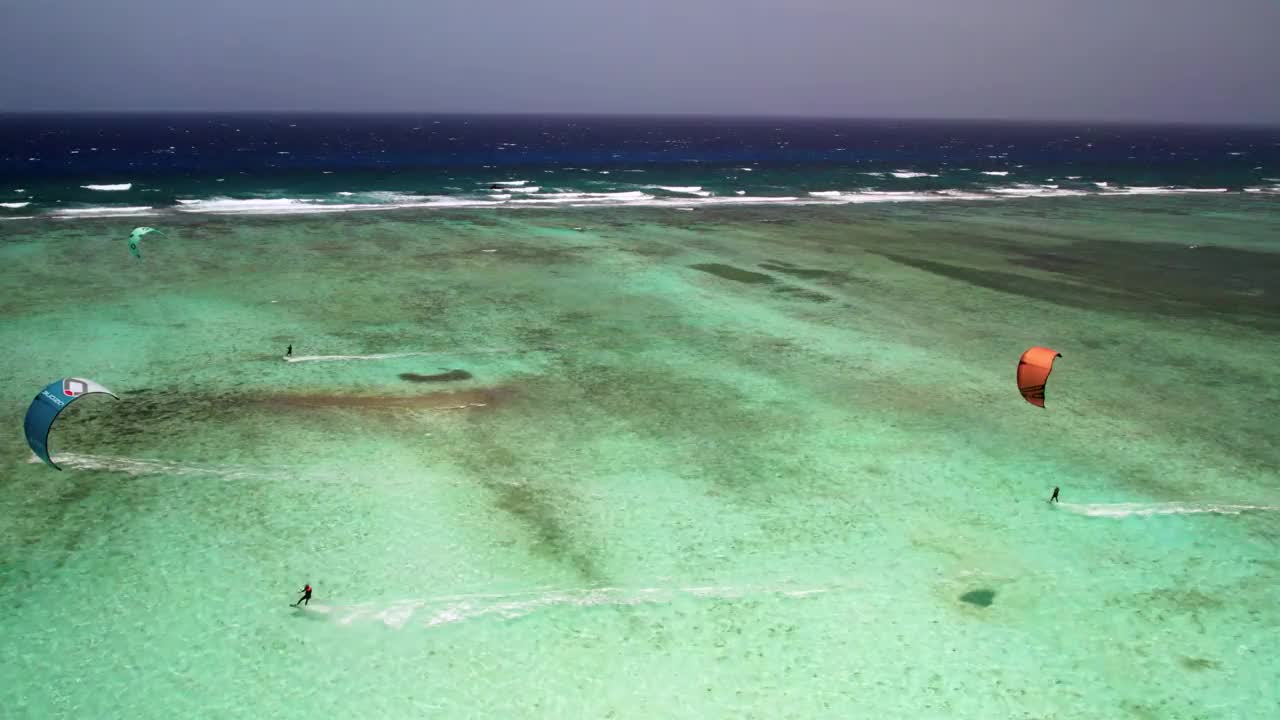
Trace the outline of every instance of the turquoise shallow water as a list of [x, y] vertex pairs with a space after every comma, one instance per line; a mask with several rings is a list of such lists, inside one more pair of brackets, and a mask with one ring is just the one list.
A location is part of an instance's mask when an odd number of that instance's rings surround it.
[[[0, 705], [10, 717], [658, 717], [1265, 717], [1278, 711], [1280, 480], [1276, 473], [1277, 224], [1274, 198], [1228, 197], [1066, 198], [1003, 204], [708, 209], [686, 213], [640, 208], [175, 219], [136, 264], [123, 246], [129, 220], [7, 222], [0, 245], [4, 357], [0, 367], [0, 485]], [[58, 421], [51, 445], [65, 472], [35, 465], [16, 428], [36, 388], [68, 373], [95, 378], [122, 396], [81, 400]], [[1017, 355], [1034, 343], [1062, 351], [1043, 411], [1022, 402], [1012, 382]], [[305, 582], [317, 589], [309, 611], [288, 608]], [[467, 379], [413, 382], [455, 369]], [[1044, 502], [1058, 484], [1063, 504]]]

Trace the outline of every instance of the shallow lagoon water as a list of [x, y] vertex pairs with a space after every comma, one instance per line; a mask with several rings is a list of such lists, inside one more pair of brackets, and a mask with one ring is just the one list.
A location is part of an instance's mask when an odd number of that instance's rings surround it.
[[[838, 207], [709, 208], [683, 213], [646, 208], [376, 213], [295, 217], [173, 217], [136, 263], [125, 248], [130, 219], [6, 222], [0, 242], [1, 423], [16, 429], [35, 389], [64, 374], [93, 377], [122, 398], [87, 398], [63, 413], [50, 443], [65, 472], [33, 464], [19, 432], [0, 436], [0, 703], [11, 717], [659, 717], [1263, 717], [1280, 711], [1280, 490], [1275, 355], [1280, 318], [1275, 199], [1234, 194]], [[1017, 355], [1034, 343], [1060, 350], [1044, 411], [1024, 403], [1012, 382]], [[317, 592], [309, 610], [288, 607], [308, 581]]]

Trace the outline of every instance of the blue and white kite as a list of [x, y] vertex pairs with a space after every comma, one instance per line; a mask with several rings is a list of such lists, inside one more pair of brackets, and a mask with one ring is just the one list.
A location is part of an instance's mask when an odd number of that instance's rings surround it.
[[64, 378], [51, 383], [35, 396], [25, 416], [24, 429], [27, 441], [33, 452], [52, 467], [61, 470], [51, 459], [48, 447], [48, 438], [52, 425], [61, 411], [78, 398], [92, 394], [107, 394], [114, 398], [119, 399], [113, 392], [93, 381], [80, 378]]

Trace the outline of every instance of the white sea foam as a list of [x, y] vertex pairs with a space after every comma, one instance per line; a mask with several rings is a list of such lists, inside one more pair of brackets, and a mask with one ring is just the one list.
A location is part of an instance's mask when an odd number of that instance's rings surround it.
[[85, 189], [97, 191], [127, 191], [131, 189], [132, 185], [131, 183], [125, 183], [123, 184], [89, 185], [79, 186]]
[[272, 198], [238, 199], [223, 197], [216, 197], [208, 199], [179, 201], [180, 205], [175, 208], [178, 212], [218, 214], [304, 214], [364, 211], [435, 206], [491, 206], [499, 203], [488, 201], [459, 199], [446, 196], [417, 196], [388, 192], [373, 192], [360, 198], [371, 202], [347, 203], [333, 203], [318, 199]]
[[682, 600], [712, 599], [729, 600], [770, 596], [799, 600], [834, 590], [835, 586], [799, 588], [784, 586], [757, 586], [640, 587], [636, 588], [608, 587], [569, 588], [565, 589], [543, 588], [521, 592], [459, 594], [385, 603], [369, 602], [350, 605], [327, 605], [313, 602], [298, 611], [326, 616], [339, 625], [347, 626], [368, 622], [380, 623], [394, 629], [402, 629], [416, 617], [420, 627], [431, 628], [484, 618], [507, 620], [523, 617], [537, 611], [560, 607], [627, 606], [669, 604]]
[[910, 171], [899, 170], [891, 173], [894, 177], [904, 179], [924, 177], [938, 177], [938, 174], [933, 174]]
[[862, 190], [849, 192], [835, 191], [810, 191], [809, 196], [818, 199], [810, 202], [835, 202], [849, 204], [856, 204], [894, 202], [914, 202], [992, 199], [992, 196], [958, 191], [918, 192], [904, 192]]
[[1280, 506], [1204, 503], [1167, 502], [1146, 504], [1138, 503], [1092, 504], [1061, 503], [1061, 507], [1074, 513], [1091, 517], [1117, 518], [1158, 516], [1163, 515], [1217, 514], [1224, 515], [1238, 515], [1248, 512], [1264, 512], [1280, 510]]
[[1084, 191], [1064, 189], [1060, 189], [1055, 185], [1046, 185], [1036, 186], [1023, 184], [1010, 187], [995, 187], [989, 188], [990, 192], [1003, 195], [1030, 197], [1059, 197], [1085, 195]]
[[985, 175], [998, 176], [1007, 176], [1009, 173], [1009, 171], [984, 171], [981, 173]]
[[754, 168], [748, 167], [741, 167], [743, 168], [738, 168], [738, 170], [747, 172], [751, 172], [754, 171]]
[[1139, 195], [1151, 195], [1197, 193], [1219, 193], [1228, 192], [1228, 188], [1195, 188], [1160, 186], [1130, 186], [1117, 188], [1108, 188], [1108, 192], [1104, 194]]
[[0, 203], [0, 207], [15, 209], [24, 207], [28, 206], [31, 202], [14, 202], [12, 203]]
[[664, 186], [650, 185], [645, 188], [665, 190], [664, 191], [672, 193], [693, 195], [701, 197], [709, 197], [711, 193], [703, 190], [701, 186]]
[[102, 207], [72, 208], [55, 210], [50, 213], [53, 217], [64, 218], [81, 218], [148, 215], [157, 214], [151, 206], [130, 206], [126, 207], [116, 206], [104, 206]]
[[222, 197], [216, 197], [210, 199], [183, 201], [176, 209], [182, 212], [194, 212], [216, 214], [282, 214], [328, 212], [335, 212], [359, 207], [358, 205], [342, 204], [324, 204], [317, 200], [284, 198], [266, 199], [237, 199]]
[[728, 197], [691, 198], [678, 201], [666, 201], [660, 200], [652, 202], [642, 202], [638, 204], [661, 206], [687, 206], [692, 204], [701, 205], [730, 204], [803, 204], [807, 201], [792, 196], [782, 197], [760, 196], [735, 196]]
[[[522, 186], [478, 197], [463, 195], [418, 195], [392, 191], [342, 191], [325, 198], [233, 198], [221, 196], [198, 199], [179, 199], [175, 207], [158, 210], [149, 206], [68, 208], [49, 212], [48, 217], [73, 218], [148, 215], [166, 212], [214, 214], [275, 215], [370, 211], [410, 208], [421, 209], [512, 208], [546, 206], [636, 206], [681, 209], [702, 205], [775, 204], [787, 205], [881, 203], [1066, 197], [1083, 195], [1112, 196], [1228, 192], [1227, 188], [1137, 187], [1112, 186], [1098, 181], [1098, 190], [1089, 192], [1061, 188], [1055, 184], [992, 186], [983, 191], [945, 190], [918, 192], [859, 190], [852, 191], [822, 190], [807, 192], [803, 197], [747, 195], [745, 190], [735, 190], [732, 196], [716, 196], [698, 186], [644, 186], [684, 197], [652, 194], [638, 190], [611, 192], [543, 191], [535, 186]], [[1280, 190], [1280, 186], [1248, 188], [1247, 193], [1271, 193]], [[1, 207], [17, 209], [23, 204], [5, 203]]]
[[595, 204], [623, 203], [652, 200], [655, 196], [638, 191], [627, 191], [623, 192], [601, 193], [571, 192], [561, 192], [544, 194], [536, 197], [522, 198], [512, 201], [513, 204], [553, 204], [589, 202]]

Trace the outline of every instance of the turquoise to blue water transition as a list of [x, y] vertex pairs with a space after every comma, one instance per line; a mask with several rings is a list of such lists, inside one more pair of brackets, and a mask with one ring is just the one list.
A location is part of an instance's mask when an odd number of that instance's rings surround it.
[[[411, 164], [402, 149], [386, 174], [365, 168], [354, 179], [332, 158], [274, 175], [262, 168], [268, 151], [304, 166], [286, 130], [306, 117], [239, 126], [247, 162], [226, 148], [195, 158], [142, 121], [119, 162], [78, 160], [68, 171], [4, 169], [9, 218], [0, 225], [0, 427], [0, 579], [0, 714], [13, 718], [576, 717], [1245, 718], [1280, 714], [1280, 445], [1277, 436], [1280, 257], [1273, 136], [1160, 130], [1149, 146], [1218, 159], [1167, 165], [1117, 157], [1085, 170], [1078, 155], [1036, 165], [996, 128], [943, 129], [927, 142], [890, 134], [828, 137], [819, 148], [885, 146], [884, 156], [838, 155], [809, 166], [757, 141], [775, 130], [707, 130], [728, 144], [694, 168], [662, 169], [625, 149], [673, 145], [698, 160], [703, 146], [659, 128], [560, 136], [575, 168]], [[85, 396], [60, 413], [48, 445], [61, 473], [34, 459], [19, 428], [34, 394], [56, 377], [94, 378], [120, 397]], [[1042, 410], [1024, 401], [1014, 381], [1018, 356], [1034, 344], [1059, 351]], [[389, 126], [347, 121], [336, 131], [361, 164]], [[1103, 130], [1079, 128], [1032, 137], [1039, 148], [1099, 142]], [[148, 212], [145, 263], [120, 246]], [[141, 165], [147, 129], [160, 171]], [[779, 124], [794, 146], [815, 130]], [[305, 583], [316, 589], [308, 607], [290, 608]], [[942, 159], [943, 144], [970, 154]]]

